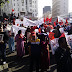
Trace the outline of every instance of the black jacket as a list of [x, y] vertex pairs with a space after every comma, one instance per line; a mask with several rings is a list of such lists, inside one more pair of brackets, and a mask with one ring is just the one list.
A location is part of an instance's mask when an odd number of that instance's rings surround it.
[[71, 63], [72, 65], [70, 54], [69, 50], [66, 50], [62, 48], [58, 47], [56, 51], [55, 52], [55, 56], [57, 64], [57, 72], [72, 72], [72, 68], [70, 67], [72, 67]]
[[2, 36], [0, 38], [2, 38], [3, 35], [3, 38], [4, 44], [7, 43], [7, 42], [9, 38], [8, 34], [5, 32], [0, 32], [0, 36]]

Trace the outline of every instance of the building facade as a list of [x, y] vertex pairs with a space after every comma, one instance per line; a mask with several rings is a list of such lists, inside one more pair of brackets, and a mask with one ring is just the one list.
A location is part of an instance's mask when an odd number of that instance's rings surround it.
[[45, 6], [43, 9], [43, 14], [49, 11], [51, 12], [51, 6]]
[[14, 10], [13, 14], [14, 12], [16, 16], [30, 16], [37, 17], [38, 13], [38, 1], [36, 0], [8, 0], [9, 2], [8, 4], [7, 1], [1, 9], [1, 14], [6, 13], [7, 15], [12, 13], [12, 9], [14, 9]]
[[65, 15], [68, 14], [68, 0], [52, 0], [52, 17], [54, 20], [58, 17], [57, 16]]
[[44, 16], [46, 19], [47, 15], [49, 19], [51, 16], [51, 6], [45, 6], [43, 9], [43, 18]]

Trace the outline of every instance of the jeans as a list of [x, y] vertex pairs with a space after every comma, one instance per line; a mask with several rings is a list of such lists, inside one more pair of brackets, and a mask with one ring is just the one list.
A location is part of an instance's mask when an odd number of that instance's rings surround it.
[[14, 38], [12, 37], [10, 37], [8, 43], [10, 51], [10, 52], [15, 51], [15, 49]]
[[3, 58], [3, 62], [6, 61], [6, 44], [0, 44], [0, 50], [2, 54], [1, 55], [2, 60]]

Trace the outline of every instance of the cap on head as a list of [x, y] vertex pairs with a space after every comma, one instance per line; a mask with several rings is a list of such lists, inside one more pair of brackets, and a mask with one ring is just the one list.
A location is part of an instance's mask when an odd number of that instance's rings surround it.
[[36, 36], [36, 32], [32, 31], [34, 32], [31, 32], [32, 37], [33, 36]]

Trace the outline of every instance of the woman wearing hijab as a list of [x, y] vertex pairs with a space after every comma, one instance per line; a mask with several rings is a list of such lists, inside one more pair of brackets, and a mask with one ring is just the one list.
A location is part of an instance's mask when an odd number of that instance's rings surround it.
[[23, 37], [22, 32], [23, 31], [19, 30], [17, 35], [16, 35], [15, 39], [17, 43], [17, 56], [20, 57], [24, 56], [25, 51], [24, 50], [24, 35]]

